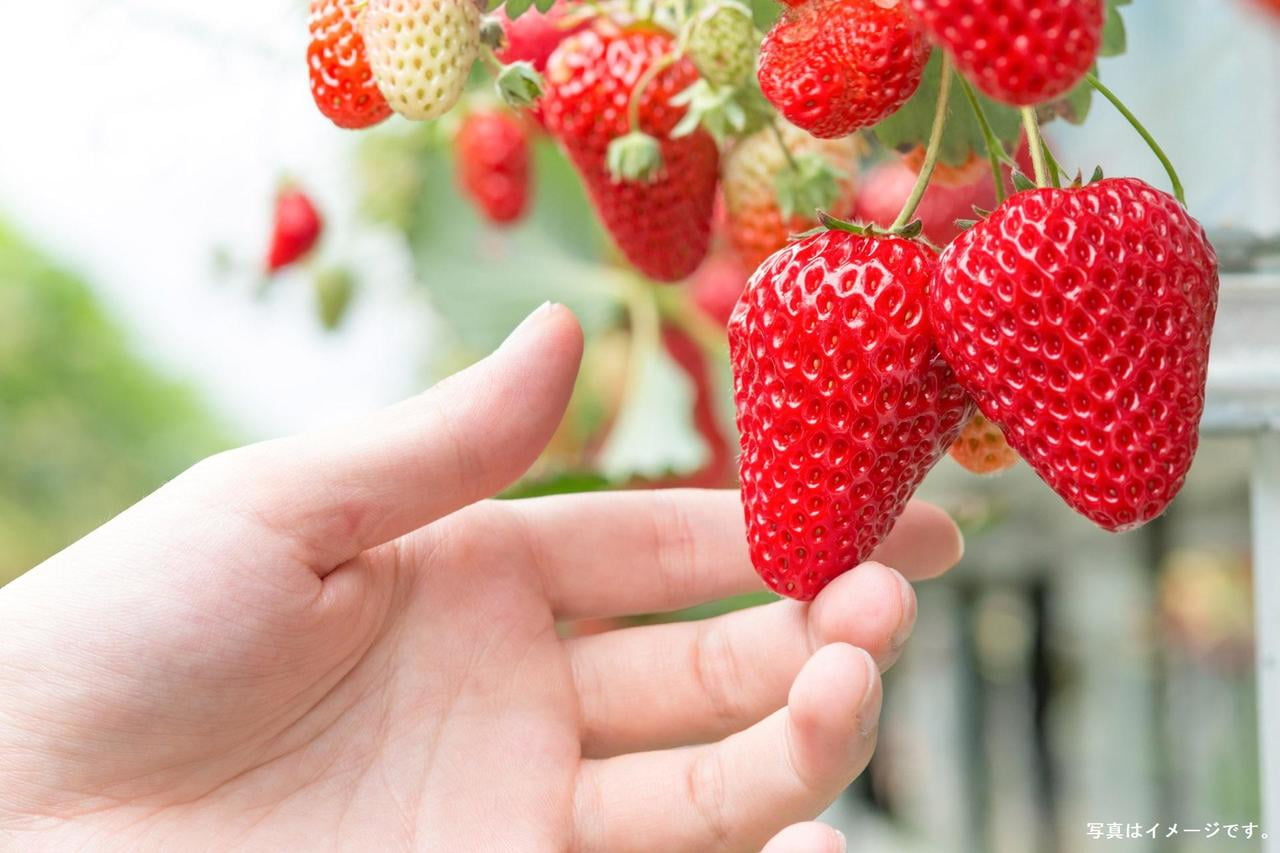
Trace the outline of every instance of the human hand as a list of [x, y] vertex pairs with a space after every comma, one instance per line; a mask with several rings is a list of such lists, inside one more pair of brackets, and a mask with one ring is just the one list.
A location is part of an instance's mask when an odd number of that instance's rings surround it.
[[[788, 600], [699, 622], [638, 627], [565, 640], [556, 622], [668, 610], [760, 588], [747, 559], [740, 505], [733, 492], [664, 491], [574, 495], [512, 502], [485, 501], [524, 472], [551, 436], [567, 403], [581, 354], [581, 333], [567, 310], [553, 306], [536, 311], [494, 355], [424, 394], [345, 428], [251, 446], [209, 459], [0, 592], [0, 834], [21, 849], [201, 849], [757, 850], [779, 829], [816, 815], [863, 769], [873, 749], [880, 702], [879, 669], [891, 663], [914, 622], [916, 601], [906, 580], [939, 574], [960, 556], [959, 533], [939, 510], [913, 503], [876, 557], [904, 574], [871, 562], [846, 573], [809, 605]], [[770, 853], [836, 843], [834, 833], [805, 824], [771, 841]]]

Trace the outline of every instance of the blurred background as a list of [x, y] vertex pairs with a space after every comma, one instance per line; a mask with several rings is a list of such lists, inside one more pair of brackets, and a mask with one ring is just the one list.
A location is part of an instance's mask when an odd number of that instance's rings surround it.
[[[415, 127], [396, 119], [369, 133], [340, 133], [317, 114], [305, 84], [306, 7], [300, 0], [68, 0], [6, 9], [4, 132], [0, 134], [0, 584], [19, 575], [210, 452], [347, 418], [411, 394], [489, 351], [524, 314], [548, 298], [573, 306], [590, 334], [586, 365], [569, 417], [546, 456], [513, 494], [643, 485], [728, 484], [734, 444], [725, 363], [716, 356], [717, 311], [697, 295], [710, 279], [745, 275], [726, 261], [661, 300], [662, 345], [637, 340], [634, 295], [640, 282], [617, 263], [572, 171], [547, 139], [537, 141], [534, 211], [514, 230], [488, 227], [457, 195], [448, 143], [457, 122]], [[1068, 851], [1093, 847], [1087, 824], [1260, 824], [1248, 541], [1248, 440], [1207, 436], [1186, 489], [1167, 515], [1135, 534], [1105, 535], [1071, 513], [1023, 466], [995, 479], [976, 478], [944, 459], [921, 492], [954, 512], [968, 532], [968, 554], [958, 571], [920, 588], [920, 621], [906, 657], [888, 677], [882, 744], [871, 771], [829, 813], [858, 850]], [[1234, 245], [1280, 234], [1280, 17], [1247, 0], [1137, 0], [1126, 8], [1128, 54], [1101, 62], [1101, 74], [1147, 124], [1181, 171], [1192, 213]], [[1064, 166], [1165, 182], [1158, 164], [1121, 118], [1100, 101], [1082, 128], [1057, 122], [1046, 128]], [[323, 240], [307, 264], [266, 281], [262, 273], [276, 187], [287, 176], [306, 189], [325, 219]], [[1132, 850], [1256, 849], [1259, 842], [1168, 838], [1111, 842]], [[687, 618], [767, 600], [763, 595], [689, 613], [644, 618]]]

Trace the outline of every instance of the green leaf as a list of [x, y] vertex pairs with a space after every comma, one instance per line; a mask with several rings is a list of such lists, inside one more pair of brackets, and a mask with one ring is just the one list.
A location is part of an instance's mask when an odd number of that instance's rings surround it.
[[545, 14], [550, 11], [556, 0], [534, 0], [535, 6], [538, 10], [540, 12]]
[[606, 240], [584, 196], [581, 181], [568, 163], [548, 143], [535, 147], [539, 186], [548, 190], [534, 195], [536, 208], [523, 223], [497, 235], [479, 219], [473, 208], [458, 195], [451, 164], [439, 147], [426, 152], [421, 159], [424, 185], [433, 190], [422, 194], [407, 236], [418, 276], [444, 326], [441, 345], [447, 345], [449, 336], [473, 358], [492, 352], [524, 317], [546, 300], [563, 303], [572, 309], [588, 334], [616, 324], [621, 306], [609, 276], [619, 274], [597, 261]]
[[565, 471], [544, 478], [518, 483], [499, 495], [499, 499], [512, 500], [563, 494], [600, 491], [616, 487], [618, 485], [597, 473], [586, 471]]
[[779, 208], [786, 220], [798, 213], [808, 216], [814, 211], [830, 207], [840, 197], [840, 181], [845, 176], [823, 157], [815, 153], [800, 153], [793, 158], [797, 169], [787, 168], [780, 171], [775, 179], [775, 189]]
[[1127, 50], [1127, 36], [1125, 26], [1119, 10], [1119, 6], [1128, 4], [1129, 0], [1107, 0], [1106, 15], [1099, 54], [1104, 57], [1112, 57], [1121, 55]]
[[691, 420], [696, 392], [691, 380], [660, 345], [645, 353], [636, 353], [643, 360], [637, 378], [600, 453], [599, 466], [604, 475], [612, 480], [625, 481], [637, 477], [651, 479], [696, 471], [706, 463], [711, 451]]
[[530, 8], [533, 4], [533, 0], [506, 0], [504, 7], [507, 16], [513, 20], [517, 18]]
[[[873, 131], [884, 145], [903, 152], [926, 144], [931, 128], [940, 85], [941, 51], [934, 52], [917, 91], [900, 110], [876, 126]], [[973, 156], [986, 157], [986, 147], [981, 128], [966, 98], [962, 86], [952, 86], [948, 109], [948, 118], [940, 150], [940, 162], [953, 166], [963, 166]], [[1012, 149], [1021, 134], [1021, 122], [1018, 110], [991, 100], [978, 93], [978, 98], [996, 136], [1006, 147]]]

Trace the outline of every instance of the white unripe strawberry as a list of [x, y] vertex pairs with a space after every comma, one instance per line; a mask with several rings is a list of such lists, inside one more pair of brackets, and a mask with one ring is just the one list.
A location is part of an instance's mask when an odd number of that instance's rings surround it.
[[425, 120], [439, 117], [457, 104], [480, 48], [481, 10], [474, 0], [369, 0], [363, 22], [363, 33], [370, 65], [379, 89], [393, 110], [410, 120]]

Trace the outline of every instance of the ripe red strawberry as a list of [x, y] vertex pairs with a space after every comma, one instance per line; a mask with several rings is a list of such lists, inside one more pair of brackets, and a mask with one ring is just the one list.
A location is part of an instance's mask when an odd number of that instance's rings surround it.
[[534, 8], [528, 9], [514, 21], [508, 17], [504, 7], [498, 18], [505, 35], [505, 44], [495, 55], [503, 65], [526, 60], [540, 73], [544, 71], [551, 53], [568, 36], [582, 29], [586, 24], [585, 20], [571, 23], [567, 18], [571, 8], [565, 0], [558, 0], [545, 14]]
[[518, 220], [525, 211], [530, 181], [528, 128], [516, 115], [504, 110], [480, 110], [467, 115], [455, 139], [455, 154], [461, 188], [485, 216], [494, 223], [505, 224]]
[[917, 90], [931, 49], [922, 29], [901, 4], [886, 6], [875, 0], [811, 0], [803, 5], [785, 9], [763, 41], [759, 53], [758, 78], [764, 96], [792, 123], [822, 138], [840, 137], [875, 124], [897, 110]]
[[1134, 178], [1108, 179], [1081, 188], [1043, 189], [1019, 193], [959, 238], [944, 253], [928, 299], [939, 348], [985, 415], [1001, 426], [1011, 445], [1069, 505], [1107, 530], [1134, 528], [1160, 514], [1179, 490], [1194, 456], [1203, 406], [1209, 342], [1217, 301], [1217, 259], [1201, 227], [1175, 199]]
[[[722, 172], [722, 189], [730, 241], [749, 269], [753, 270], [769, 256], [785, 246], [790, 236], [817, 226], [816, 211], [809, 210], [786, 217], [779, 205], [777, 182], [779, 175], [792, 166], [772, 129], [765, 129], [739, 142], [724, 158]], [[820, 157], [840, 176], [836, 181], [839, 195], [826, 211], [839, 218], [852, 212], [857, 181], [860, 146], [855, 138], [819, 139], [795, 127], [783, 125], [782, 137], [794, 157], [813, 155]]]
[[800, 600], [812, 599], [830, 580], [866, 559], [891, 528], [922, 479], [954, 441], [973, 407], [933, 345], [925, 310], [925, 290], [938, 261], [923, 244], [898, 238], [860, 236], [841, 231], [826, 231], [793, 243], [770, 258], [753, 276], [730, 321], [729, 332], [741, 445], [740, 475], [750, 551], [755, 568], [772, 590]]
[[963, 428], [959, 436], [949, 449], [950, 456], [960, 465], [971, 472], [982, 475], [998, 473], [1014, 466], [1020, 459], [1008, 444], [1001, 429], [980, 413], [974, 414]]
[[321, 235], [323, 224], [319, 213], [306, 193], [294, 186], [284, 185], [276, 195], [272, 238], [266, 262], [266, 271], [271, 274], [298, 261], [312, 249]]
[[312, 95], [319, 110], [337, 126], [349, 129], [360, 129], [375, 125], [389, 117], [392, 111], [373, 79], [359, 26], [361, 0], [311, 0], [309, 18], [310, 42], [307, 55]]
[[909, 0], [911, 9], [921, 20], [934, 40], [952, 55], [959, 70], [990, 98], [1014, 105], [1032, 105], [1055, 99], [1069, 92], [1093, 65], [1100, 49], [1105, 10], [1103, 0], [1003, 0], [999, 4], [984, 0]]
[[597, 212], [628, 260], [650, 278], [672, 282], [693, 273], [706, 255], [709, 244], [719, 153], [712, 137], [702, 129], [675, 140], [669, 135], [686, 111], [669, 104], [671, 97], [689, 87], [698, 77], [690, 61], [682, 57], [652, 78], [640, 97], [639, 130], [659, 140], [663, 166], [652, 181], [614, 180], [605, 163], [610, 141], [629, 133], [627, 106], [635, 84], [646, 70], [673, 50], [672, 35], [650, 26], [622, 28], [603, 20], [564, 41], [551, 56], [547, 69], [543, 112], [548, 129], [557, 138], [581, 174]]
[[705, 316], [721, 327], [726, 327], [733, 310], [744, 289], [751, 272], [735, 252], [721, 249], [713, 252], [698, 270], [689, 283], [693, 303]]

